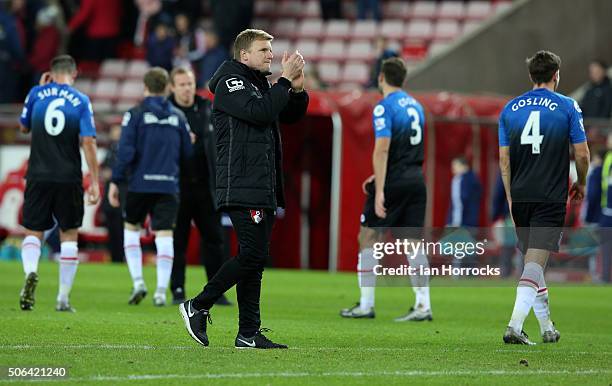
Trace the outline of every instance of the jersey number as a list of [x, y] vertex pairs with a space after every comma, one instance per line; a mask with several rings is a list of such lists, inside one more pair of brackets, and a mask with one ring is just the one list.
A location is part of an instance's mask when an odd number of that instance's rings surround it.
[[422, 128], [420, 124], [420, 118], [417, 110], [410, 106], [407, 110], [408, 115], [413, 118], [411, 128], [414, 132], [412, 136], [410, 137], [410, 141], [411, 145], [417, 145], [422, 142]]
[[540, 146], [543, 141], [544, 136], [540, 134], [540, 111], [532, 111], [530, 114], [521, 134], [521, 145], [532, 145], [532, 154], [540, 154]]
[[45, 113], [44, 122], [45, 129], [47, 133], [53, 136], [57, 136], [63, 131], [65, 124], [65, 114], [57, 108], [65, 105], [65, 99], [59, 98], [52, 101], [48, 106]]

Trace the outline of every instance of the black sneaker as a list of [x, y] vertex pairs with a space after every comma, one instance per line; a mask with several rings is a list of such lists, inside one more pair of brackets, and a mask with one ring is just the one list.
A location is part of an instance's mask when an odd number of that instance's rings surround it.
[[509, 344], [531, 345], [535, 345], [535, 343], [529, 340], [528, 335], [523, 331], [518, 332], [513, 327], [508, 326], [504, 335], [503, 338], [504, 343]]
[[223, 295], [215, 302], [215, 305], [224, 306], [230, 306], [233, 304], [225, 297], [227, 296]]
[[143, 284], [133, 288], [129, 299], [128, 302], [129, 305], [137, 305], [145, 298], [147, 294], [147, 290], [145, 285]]
[[20, 306], [21, 310], [28, 311], [32, 310], [34, 306], [35, 302], [35, 291], [38, 281], [38, 276], [36, 272], [31, 272], [27, 277], [25, 281], [24, 286], [20, 294]]
[[184, 289], [181, 287], [175, 288], [177, 289], [172, 290], [173, 299], [173, 303], [174, 305], [178, 305], [183, 303], [186, 301]]
[[240, 334], [237, 335], [235, 342], [235, 348], [240, 349], [288, 349], [287, 345], [275, 343], [273, 342], [264, 335], [263, 336], [263, 332], [270, 332], [271, 330], [266, 328], [262, 328], [256, 332], [254, 336], [248, 338]]
[[207, 329], [207, 322], [212, 324], [212, 320], [208, 310], [196, 310], [192, 305], [192, 301], [191, 299], [179, 305], [179, 310], [189, 334], [195, 341], [204, 346], [208, 346], [209, 342], [206, 331]]

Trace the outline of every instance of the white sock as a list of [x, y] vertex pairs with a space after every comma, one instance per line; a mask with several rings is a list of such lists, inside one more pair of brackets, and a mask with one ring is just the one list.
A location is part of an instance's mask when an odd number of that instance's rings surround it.
[[525, 264], [522, 275], [519, 281], [515, 303], [512, 315], [509, 324], [515, 331], [520, 332], [522, 329], [524, 321], [528, 315], [535, 301], [538, 287], [539, 287], [540, 275], [543, 275], [543, 271], [542, 266], [534, 262], [530, 262]]
[[57, 301], [68, 302], [69, 297], [79, 263], [77, 241], [71, 241], [69, 242], [62, 242], [61, 244], [59, 278], [59, 291]]
[[157, 285], [156, 294], [165, 294], [166, 290], [168, 286], [172, 269], [174, 255], [173, 242], [173, 236], [165, 236], [163, 237], [156, 237], [155, 241], [157, 252]]
[[360, 299], [360, 309], [365, 312], [369, 311], [374, 306], [376, 278], [373, 271], [374, 266], [378, 264], [378, 260], [373, 257], [373, 248], [366, 248], [359, 253], [358, 264], [358, 278], [361, 296]]
[[142, 269], [142, 251], [140, 243], [140, 232], [126, 229], [124, 229], [124, 251], [130, 274], [133, 281], [134, 287], [138, 287], [144, 284]]
[[41, 253], [41, 242], [38, 238], [34, 236], [28, 235], [23, 239], [21, 249], [21, 254], [23, 266], [26, 277], [33, 272], [37, 272], [38, 264]]
[[550, 331], [554, 330], [554, 326], [550, 318], [549, 302], [548, 297], [548, 292], [544, 278], [543, 274], [539, 283], [539, 288], [533, 307], [534, 313], [539, 323], [540, 327], [541, 334], [544, 334], [545, 331]]
[[[416, 275], [410, 275], [413, 290], [415, 294], [415, 303], [414, 308], [426, 311], [431, 309], [429, 286], [429, 275], [422, 275], [418, 274]], [[414, 256], [414, 259], [407, 257], [411, 267], [416, 267], [417, 273], [429, 268], [429, 263], [426, 255], [419, 252]]]

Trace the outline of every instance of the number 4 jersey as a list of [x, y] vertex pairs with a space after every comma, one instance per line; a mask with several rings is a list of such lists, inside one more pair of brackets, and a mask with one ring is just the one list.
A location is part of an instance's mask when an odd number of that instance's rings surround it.
[[26, 99], [20, 119], [21, 124], [30, 130], [32, 136], [31, 141], [31, 149], [26, 179], [34, 181], [65, 182], [82, 182], [81, 159], [79, 144], [79, 136], [96, 136], [92, 107], [88, 97], [70, 86], [65, 84], [52, 83], [32, 88]]
[[565, 203], [567, 199], [569, 172], [569, 144], [585, 143], [586, 139], [580, 108], [575, 100], [543, 88], [539, 88], [528, 92], [510, 101], [502, 111], [499, 121], [499, 147], [509, 147], [511, 175], [511, 196], [513, 202], [556, 202]]
[[398, 90], [389, 94], [374, 107], [373, 114], [373, 126], [376, 139], [385, 137], [390, 138], [390, 145], [387, 166], [386, 181], [385, 186], [398, 184], [407, 178], [421, 175], [421, 168], [424, 157], [424, 131], [425, 119], [423, 109], [419, 102], [402, 90]]

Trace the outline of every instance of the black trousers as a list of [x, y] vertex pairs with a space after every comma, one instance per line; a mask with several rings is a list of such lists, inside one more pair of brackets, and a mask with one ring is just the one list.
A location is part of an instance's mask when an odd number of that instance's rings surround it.
[[265, 264], [268, 258], [271, 232], [275, 219], [275, 214], [273, 210], [259, 210], [260, 222], [255, 222], [259, 218], [255, 212], [245, 208], [234, 208], [227, 211], [237, 235], [239, 246], [238, 256], [226, 262], [212, 279], [208, 283], [203, 290], [194, 300], [194, 306], [198, 309], [210, 309], [219, 297], [236, 284], [237, 297], [239, 312], [239, 333], [245, 336], [252, 336], [261, 326], [260, 313], [260, 303], [261, 283]]
[[191, 228], [192, 219], [201, 234], [200, 253], [200, 260], [205, 269], [209, 281], [212, 279], [224, 262], [223, 231], [220, 220], [220, 214], [215, 210], [210, 191], [206, 183], [194, 183], [186, 185], [181, 185], [180, 202], [174, 234], [174, 249], [175, 253], [171, 276], [171, 290], [185, 287], [186, 252]]

